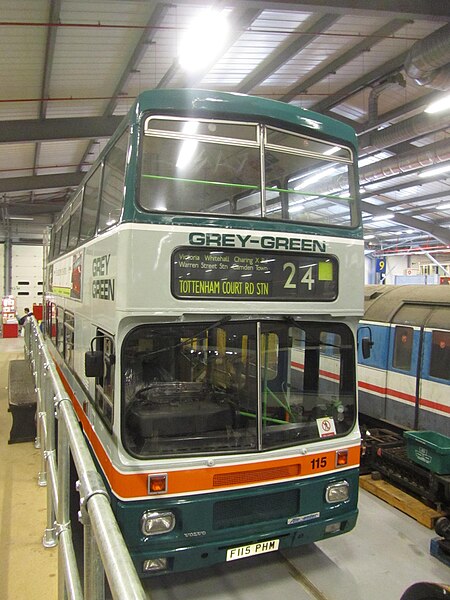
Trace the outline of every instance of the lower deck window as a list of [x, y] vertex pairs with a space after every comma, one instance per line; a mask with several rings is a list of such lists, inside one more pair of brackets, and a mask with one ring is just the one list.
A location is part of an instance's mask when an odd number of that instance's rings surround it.
[[301, 323], [294, 325], [286, 321], [236, 322], [142, 326], [132, 331], [125, 340], [122, 352], [123, 441], [130, 454], [141, 457], [232, 452], [254, 452], [321, 439], [319, 423], [323, 417], [328, 417], [333, 425], [333, 435], [344, 434], [352, 428], [355, 420], [355, 368], [353, 335], [345, 325], [330, 323]]

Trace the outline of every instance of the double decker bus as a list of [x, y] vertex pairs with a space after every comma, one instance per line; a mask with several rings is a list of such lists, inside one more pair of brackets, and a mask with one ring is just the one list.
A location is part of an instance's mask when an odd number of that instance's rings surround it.
[[356, 138], [351, 128], [328, 117], [280, 102], [232, 93], [179, 89], [142, 92], [57, 220], [48, 236], [45, 271], [45, 335], [107, 489], [120, 527], [140, 576], [188, 570], [317, 541], [352, 530], [357, 518], [358, 474], [360, 438], [357, 422], [356, 373], [356, 324], [363, 311], [363, 244], [357, 181]]

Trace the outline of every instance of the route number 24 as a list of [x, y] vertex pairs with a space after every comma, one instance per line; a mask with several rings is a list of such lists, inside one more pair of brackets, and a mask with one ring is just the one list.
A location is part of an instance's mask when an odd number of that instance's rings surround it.
[[[283, 266], [283, 271], [287, 271], [288, 275], [285, 283], [283, 288], [292, 289], [296, 289], [297, 285], [295, 282], [297, 271], [297, 267], [294, 263], [290, 262], [286, 262]], [[315, 283], [313, 276], [312, 269], [311, 265], [306, 271], [299, 282], [308, 286], [308, 291], [312, 290]]]

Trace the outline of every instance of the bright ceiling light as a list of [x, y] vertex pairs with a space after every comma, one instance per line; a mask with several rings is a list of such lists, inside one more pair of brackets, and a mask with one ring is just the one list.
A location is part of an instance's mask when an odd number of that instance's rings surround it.
[[396, 216], [395, 215], [391, 213], [386, 213], [388, 214], [378, 215], [377, 215], [373, 217], [373, 221], [383, 221], [392, 219]]
[[425, 110], [424, 112], [429, 113], [434, 113], [443, 111], [447, 109], [450, 109], [450, 95], [447, 95], [436, 101], [431, 103]]
[[434, 168], [431, 168], [419, 173], [419, 177], [420, 177], [424, 178], [429, 177], [450, 171], [450, 163], [445, 165]]
[[227, 38], [228, 32], [227, 11], [220, 11], [209, 9], [195, 19], [181, 40], [179, 50], [178, 58], [180, 66], [187, 71], [196, 71], [204, 68], [215, 59], [224, 45]]

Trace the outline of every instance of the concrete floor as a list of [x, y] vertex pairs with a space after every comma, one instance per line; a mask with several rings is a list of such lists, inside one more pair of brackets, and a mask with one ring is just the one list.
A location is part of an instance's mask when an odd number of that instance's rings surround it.
[[8, 361], [23, 358], [23, 338], [11, 339], [0, 339], [0, 536], [0, 599], [5, 600], [52, 600], [57, 598], [57, 549], [47, 549], [42, 546], [42, 539], [46, 523], [46, 489], [38, 486], [37, 479], [40, 468], [40, 454], [32, 442], [8, 444], [12, 420], [8, 408]]
[[[359, 520], [355, 529], [346, 535], [303, 547], [215, 566], [204, 570], [149, 579], [143, 584], [152, 600], [272, 600], [278, 596], [288, 600], [399, 600], [406, 588], [419, 580], [450, 584], [450, 568], [429, 554], [429, 544], [435, 533], [361, 489]], [[23, 358], [23, 339], [0, 339], [0, 600], [57, 600], [57, 549], [44, 549], [41, 542], [46, 522], [46, 489], [37, 486], [37, 476], [40, 469], [40, 456], [33, 443], [8, 444], [11, 421], [8, 411], [8, 361]]]

